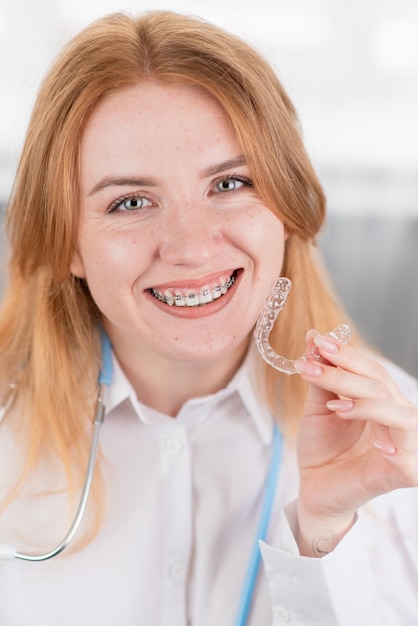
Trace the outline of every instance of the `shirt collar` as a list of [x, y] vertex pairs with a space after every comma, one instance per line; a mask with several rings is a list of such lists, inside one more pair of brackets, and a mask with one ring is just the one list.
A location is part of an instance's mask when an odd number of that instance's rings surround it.
[[[241, 400], [254, 424], [262, 442], [267, 445], [271, 443], [273, 431], [273, 418], [264, 398], [260, 382], [257, 377], [259, 358], [255, 344], [252, 342], [242, 364], [234, 376], [225, 388], [204, 398], [192, 399], [188, 402], [207, 401], [216, 404], [234, 393], [238, 393]], [[112, 384], [107, 388], [105, 397], [106, 415], [126, 400], [129, 399], [139, 418], [143, 419], [136, 394], [130, 382], [124, 373], [114, 353], [112, 353], [113, 371]]]

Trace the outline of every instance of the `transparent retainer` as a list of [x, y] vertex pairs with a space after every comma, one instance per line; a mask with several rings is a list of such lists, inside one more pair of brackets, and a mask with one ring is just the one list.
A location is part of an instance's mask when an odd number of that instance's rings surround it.
[[[262, 357], [270, 366], [279, 371], [289, 375], [298, 373], [295, 364], [295, 360], [288, 359], [278, 354], [271, 346], [269, 342], [269, 335], [279, 314], [285, 306], [287, 298], [292, 287], [292, 283], [288, 278], [280, 277], [275, 283], [257, 322], [254, 334], [257, 347]], [[348, 343], [352, 337], [351, 328], [346, 324], [342, 324], [327, 334], [344, 343]], [[320, 355], [318, 349], [314, 346], [311, 351], [302, 355], [299, 359], [308, 360], [320, 360]]]

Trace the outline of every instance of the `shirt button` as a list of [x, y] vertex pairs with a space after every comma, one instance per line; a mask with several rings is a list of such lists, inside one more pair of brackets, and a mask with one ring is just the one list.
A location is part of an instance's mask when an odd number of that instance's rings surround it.
[[185, 570], [184, 565], [180, 563], [176, 563], [171, 566], [170, 571], [170, 576], [175, 580], [181, 580], [184, 578]]
[[291, 615], [290, 613], [285, 607], [277, 605], [273, 607], [273, 615], [275, 622], [279, 622], [283, 623], [290, 622], [291, 620]]
[[177, 455], [181, 453], [183, 449], [183, 444], [181, 440], [175, 437], [170, 437], [172, 438], [167, 439], [165, 443], [165, 448], [167, 453], [171, 455]]

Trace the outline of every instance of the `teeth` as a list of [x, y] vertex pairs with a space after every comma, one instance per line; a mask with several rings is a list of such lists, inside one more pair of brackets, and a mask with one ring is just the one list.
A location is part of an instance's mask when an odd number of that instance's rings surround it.
[[[175, 297], [167, 290], [166, 289], [165, 296], [157, 297], [156, 295], [157, 299], [158, 299], [166, 303], [171, 306], [174, 305], [175, 299]], [[156, 292], [152, 294], [155, 296], [155, 295]]]
[[179, 292], [174, 293], [167, 289], [163, 294], [153, 289], [150, 290], [152, 295], [158, 300], [165, 303], [170, 306], [185, 307], [193, 307], [208, 304], [226, 294], [229, 288], [234, 284], [235, 276], [233, 275], [226, 280], [221, 278], [221, 284], [216, 286], [211, 290], [207, 285], [199, 293], [191, 292], [185, 295]]
[[174, 297], [174, 302], [175, 306], [181, 307], [186, 305], [185, 298], [180, 294], [176, 294]]
[[206, 288], [199, 293], [199, 303], [202, 304], [206, 304], [212, 302], [212, 296], [211, 292], [209, 288]]
[[220, 286], [216, 286], [212, 291], [212, 297], [213, 299], [217, 299], [222, 296], [222, 291]]
[[186, 297], [185, 300], [186, 306], [198, 306], [199, 304], [199, 298], [197, 294], [193, 293], [189, 293]]

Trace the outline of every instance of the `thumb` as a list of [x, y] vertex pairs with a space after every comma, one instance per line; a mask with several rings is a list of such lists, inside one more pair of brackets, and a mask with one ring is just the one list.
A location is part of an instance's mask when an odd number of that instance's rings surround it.
[[330, 363], [321, 357], [313, 341], [314, 337], [319, 334], [317, 330], [311, 328], [306, 335], [306, 349], [303, 356], [295, 361], [295, 366], [298, 372], [305, 381], [309, 384], [307, 397], [305, 404], [305, 415], [313, 414], [317, 415], [321, 413], [330, 413], [325, 405], [328, 400], [335, 398], [335, 394], [327, 390], [320, 388], [320, 386], [315, 384], [315, 380], [321, 378], [323, 371], [321, 367], [321, 363]]

